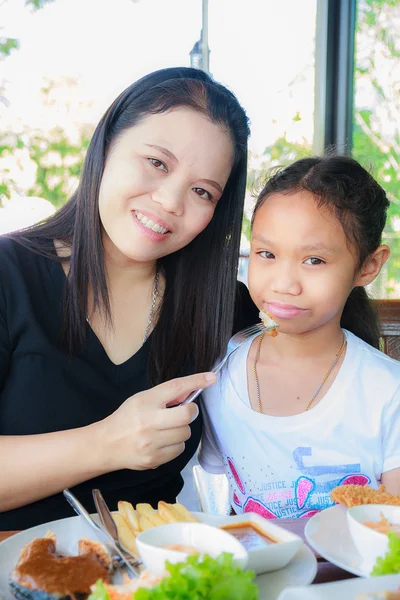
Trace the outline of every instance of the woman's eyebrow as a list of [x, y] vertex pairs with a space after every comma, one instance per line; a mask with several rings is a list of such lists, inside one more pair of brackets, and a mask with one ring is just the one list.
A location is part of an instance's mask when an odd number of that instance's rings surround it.
[[222, 188], [218, 183], [213, 180], [206, 179], [202, 179], [200, 180], [212, 186], [216, 189], [222, 194], [223, 193], [223, 189]]
[[172, 160], [179, 162], [175, 155], [167, 149], [161, 146], [152, 144], [145, 144], [146, 146], [157, 150], [161, 152], [166, 156]]

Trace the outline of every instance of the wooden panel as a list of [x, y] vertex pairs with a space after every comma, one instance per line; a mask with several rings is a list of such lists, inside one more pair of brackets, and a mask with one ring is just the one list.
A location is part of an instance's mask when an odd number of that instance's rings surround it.
[[384, 352], [393, 358], [400, 361], [400, 300], [376, 300], [375, 304], [377, 308], [381, 326], [381, 333], [383, 341], [383, 348]]

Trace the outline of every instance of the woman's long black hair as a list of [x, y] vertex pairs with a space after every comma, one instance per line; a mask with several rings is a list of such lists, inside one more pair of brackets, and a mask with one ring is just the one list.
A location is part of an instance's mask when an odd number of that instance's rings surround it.
[[43, 223], [11, 235], [13, 239], [41, 255], [61, 261], [54, 253], [53, 240], [60, 240], [71, 248], [69, 273], [65, 293], [62, 338], [71, 355], [76, 355], [84, 346], [87, 334], [88, 286], [92, 288], [95, 306], [101, 307], [108, 320], [112, 322], [105, 270], [98, 202], [100, 185], [108, 151], [119, 135], [148, 115], [162, 113], [177, 107], [191, 107], [225, 129], [230, 134], [234, 149], [234, 164], [222, 196], [217, 205], [212, 221], [188, 246], [157, 261], [166, 278], [166, 286], [157, 324], [151, 337], [149, 372], [151, 385], [180, 375], [189, 361], [195, 371], [207, 371], [222, 352], [232, 331], [238, 258], [246, 178], [247, 160], [248, 120], [245, 113], [232, 93], [201, 70], [181, 67], [159, 70], [144, 77], [127, 88], [111, 105], [96, 128], [87, 153], [78, 189], [64, 206], [54, 215]]
[[[356, 247], [358, 254], [358, 268], [362, 267], [365, 261], [381, 244], [382, 233], [385, 226], [389, 201], [384, 190], [366, 170], [354, 159], [344, 156], [327, 156], [301, 159], [274, 174], [267, 182], [259, 196], [254, 209], [253, 220], [257, 211], [271, 195], [279, 193], [290, 194], [301, 191], [307, 191], [314, 195], [320, 205], [332, 208], [342, 225], [347, 238]], [[374, 347], [379, 348], [379, 319], [364, 287], [355, 287], [349, 295], [341, 317], [341, 325]]]

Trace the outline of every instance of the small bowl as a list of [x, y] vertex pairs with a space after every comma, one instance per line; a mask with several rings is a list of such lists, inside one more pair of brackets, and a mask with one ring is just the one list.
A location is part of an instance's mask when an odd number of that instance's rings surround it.
[[364, 524], [367, 522], [380, 522], [382, 517], [386, 518], [389, 522], [395, 525], [400, 525], [400, 506], [369, 504], [352, 507], [347, 510], [347, 519], [350, 533], [355, 546], [363, 561], [366, 572], [371, 573], [378, 557], [382, 557], [388, 552], [388, 535], [377, 531]]
[[247, 546], [245, 541], [242, 542], [248, 553], [248, 568], [259, 574], [278, 570], [285, 567], [293, 558], [303, 543], [302, 539], [297, 535], [273, 523], [269, 520], [262, 517], [259, 514], [250, 512], [234, 516], [227, 517], [220, 525], [225, 531], [229, 531], [235, 536], [235, 526], [246, 525], [252, 526], [263, 534], [268, 538], [272, 538], [276, 542], [259, 547]]
[[136, 539], [138, 550], [144, 565], [153, 573], [158, 575], [165, 571], [165, 562], [176, 563], [184, 561], [190, 554], [182, 551], [165, 548], [165, 545], [181, 545], [194, 548], [200, 554], [208, 554], [214, 558], [223, 552], [232, 553], [234, 565], [244, 569], [248, 561], [248, 553], [240, 542], [231, 534], [216, 527], [200, 523], [174, 523], [158, 526], [141, 532]]

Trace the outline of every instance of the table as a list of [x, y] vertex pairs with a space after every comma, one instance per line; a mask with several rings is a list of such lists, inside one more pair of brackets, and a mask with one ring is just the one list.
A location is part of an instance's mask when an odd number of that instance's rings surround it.
[[[316, 556], [318, 563], [318, 571], [314, 583], [323, 583], [353, 578], [353, 575], [334, 565], [316, 554]], [[304, 535], [304, 529], [308, 519], [277, 519], [277, 524], [300, 536], [305, 540]], [[0, 542], [6, 539], [16, 533], [19, 533], [16, 531], [4, 531], [0, 533]]]

